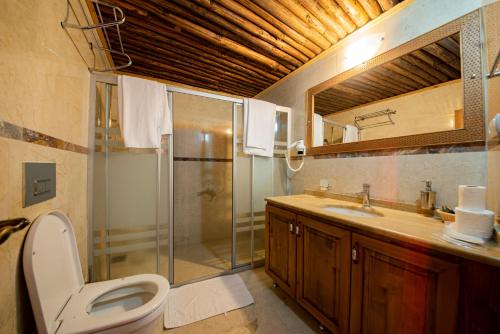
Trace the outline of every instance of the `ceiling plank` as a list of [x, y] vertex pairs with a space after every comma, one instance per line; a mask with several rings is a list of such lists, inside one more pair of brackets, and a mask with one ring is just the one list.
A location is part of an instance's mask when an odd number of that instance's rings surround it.
[[359, 1], [361, 5], [367, 13], [370, 18], [373, 19], [379, 16], [382, 12], [382, 10], [379, 4], [376, 0], [359, 0]]
[[355, 0], [336, 0], [337, 2], [351, 18], [358, 27], [362, 26], [368, 22], [369, 18], [363, 7]]

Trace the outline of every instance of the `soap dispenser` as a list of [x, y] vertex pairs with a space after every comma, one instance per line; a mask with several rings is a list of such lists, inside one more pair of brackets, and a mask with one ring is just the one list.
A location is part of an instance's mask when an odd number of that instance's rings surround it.
[[421, 190], [420, 203], [420, 207], [423, 214], [427, 216], [433, 216], [434, 214], [436, 196], [436, 192], [432, 190], [432, 182], [429, 180], [426, 180], [421, 182], [425, 182], [425, 190]]

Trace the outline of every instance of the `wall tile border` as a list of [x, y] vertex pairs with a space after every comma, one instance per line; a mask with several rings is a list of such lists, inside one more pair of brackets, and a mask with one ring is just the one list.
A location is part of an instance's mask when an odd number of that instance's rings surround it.
[[64, 150], [76, 153], [84, 154], [88, 154], [88, 149], [89, 148], [72, 143], [41, 133], [37, 131], [18, 126], [14, 124], [4, 121], [0, 120], [0, 137], [17, 140], [25, 142], [58, 149]]

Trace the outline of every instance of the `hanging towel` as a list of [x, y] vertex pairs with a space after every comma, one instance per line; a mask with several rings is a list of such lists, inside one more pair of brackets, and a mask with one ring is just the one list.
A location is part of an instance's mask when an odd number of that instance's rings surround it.
[[346, 125], [346, 127], [343, 134], [343, 143], [357, 142], [358, 140], [358, 129], [356, 126], [350, 125]]
[[159, 148], [161, 144], [161, 135], [166, 134], [172, 134], [171, 112], [168, 103], [167, 94], [165, 85], [158, 82], [122, 75], [118, 77], [118, 97], [119, 119], [121, 132], [124, 139], [124, 145], [127, 147], [142, 148]]
[[264, 156], [269, 157], [273, 157], [274, 147], [276, 113], [276, 105], [271, 103], [254, 99], [244, 99], [244, 126], [243, 147], [244, 153], [252, 155]]
[[324, 142], [324, 131], [323, 118], [321, 115], [314, 113], [314, 117], [313, 124], [314, 125], [313, 132], [314, 138], [313, 143], [315, 147], [318, 146], [323, 146]]

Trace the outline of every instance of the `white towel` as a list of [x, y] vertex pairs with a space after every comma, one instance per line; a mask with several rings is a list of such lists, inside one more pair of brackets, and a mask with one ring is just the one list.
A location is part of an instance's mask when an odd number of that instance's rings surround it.
[[252, 99], [244, 99], [244, 125], [243, 148], [244, 153], [252, 155], [264, 156], [269, 157], [273, 157], [274, 147], [276, 113], [276, 105], [268, 102]]
[[313, 142], [313, 146], [323, 146], [324, 142], [324, 130], [323, 117], [320, 115], [315, 113], [314, 115], [313, 126], [314, 124], [313, 130], [313, 134], [314, 138]]
[[165, 85], [155, 81], [148, 80], [127, 76], [118, 76], [118, 96], [119, 118], [121, 132], [124, 139], [124, 144], [126, 147], [145, 148], [159, 148], [161, 144], [161, 135], [172, 133], [171, 113], [169, 108], [166, 89]]
[[346, 125], [346, 127], [343, 134], [343, 143], [357, 142], [358, 140], [358, 128], [352, 125]]

